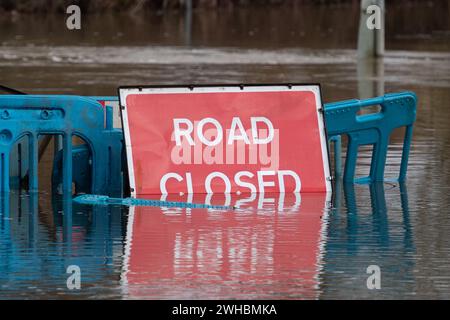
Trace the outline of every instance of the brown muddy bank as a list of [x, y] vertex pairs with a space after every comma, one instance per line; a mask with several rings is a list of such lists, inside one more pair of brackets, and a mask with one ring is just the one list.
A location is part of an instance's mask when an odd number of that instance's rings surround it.
[[[20, 13], [65, 13], [67, 6], [74, 4], [79, 5], [84, 12], [91, 13], [118, 12], [128, 12], [134, 14], [149, 12], [162, 12], [183, 9], [190, 0], [0, 0], [0, 14], [11, 13], [15, 14]], [[324, 5], [329, 5], [350, 4], [355, 6], [359, 6], [360, 0], [192, 0], [193, 9], [215, 8], [232, 9], [237, 7], [268, 6], [284, 6], [289, 7], [307, 4]], [[448, 0], [429, 0], [428, 4], [442, 7], [448, 7]], [[406, 5], [419, 2], [419, 0], [396, 0], [395, 5]], [[389, 4], [394, 5], [395, 2]]]

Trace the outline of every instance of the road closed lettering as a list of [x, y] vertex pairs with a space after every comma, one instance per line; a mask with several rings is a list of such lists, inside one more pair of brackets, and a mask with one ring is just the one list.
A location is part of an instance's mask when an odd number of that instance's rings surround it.
[[318, 88], [314, 86], [295, 86], [290, 88], [282, 86], [270, 87], [264, 86], [240, 88], [231, 87], [199, 87], [192, 90], [185, 88], [152, 88], [144, 89], [124, 88], [120, 90], [130, 182], [133, 195], [154, 194], [234, 193], [324, 192], [330, 190], [328, 161], [323, 120], [319, 111], [321, 104]]

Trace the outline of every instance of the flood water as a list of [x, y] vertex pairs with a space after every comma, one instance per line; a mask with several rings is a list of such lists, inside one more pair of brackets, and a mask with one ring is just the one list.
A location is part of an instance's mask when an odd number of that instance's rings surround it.
[[[0, 16], [0, 83], [33, 94], [115, 95], [118, 85], [136, 85], [202, 83], [321, 83], [325, 102], [375, 96], [390, 92], [413, 91], [418, 95], [418, 110], [407, 182], [352, 186], [336, 184], [333, 195], [315, 194], [289, 195], [243, 195], [226, 199], [218, 194], [207, 200], [204, 195], [196, 195], [194, 202], [239, 203], [239, 209], [231, 211], [142, 207], [112, 207], [77, 205], [66, 199], [52, 198], [50, 190], [51, 157], [41, 167], [39, 196], [13, 190], [9, 196], [9, 205], [0, 216], [0, 299], [19, 298], [62, 298], [243, 299], [450, 298], [450, 107], [450, 7], [444, 0], [433, 6], [428, 2], [418, 2], [402, 7], [388, 4], [386, 54], [383, 60], [358, 62], [355, 51], [358, 25], [358, 6], [311, 6], [267, 9], [201, 10], [195, 12], [190, 34], [182, 13], [156, 13], [150, 16], [102, 15], [84, 17], [81, 31], [66, 31], [64, 16]], [[394, 134], [387, 162], [387, 176], [398, 172], [402, 136]], [[81, 269], [81, 290], [68, 290], [66, 267], [77, 264]], [[379, 265], [381, 272], [381, 290], [369, 290], [366, 285], [368, 265]], [[362, 151], [359, 171], [367, 170], [370, 155]]]

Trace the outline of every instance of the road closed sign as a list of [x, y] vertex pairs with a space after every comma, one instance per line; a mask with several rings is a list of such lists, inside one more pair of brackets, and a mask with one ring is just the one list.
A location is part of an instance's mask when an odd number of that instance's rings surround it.
[[132, 195], [208, 193], [271, 193], [294, 192], [331, 192], [330, 172], [324, 121], [321, 111], [322, 106], [319, 85], [276, 85], [262, 86], [222, 86], [176, 87], [123, 87], [119, 89], [130, 183]]

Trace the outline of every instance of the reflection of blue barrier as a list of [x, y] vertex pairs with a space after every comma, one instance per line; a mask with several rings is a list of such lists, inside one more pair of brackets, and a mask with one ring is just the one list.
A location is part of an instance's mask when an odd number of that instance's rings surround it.
[[[348, 142], [343, 181], [348, 182], [365, 182], [384, 181], [384, 172], [390, 136], [394, 129], [406, 127], [400, 171], [398, 181], [405, 181], [413, 127], [416, 117], [416, 95], [410, 91], [396, 94], [388, 94], [384, 96], [365, 100], [352, 100], [326, 104], [324, 108], [325, 110], [326, 125], [329, 138], [334, 143], [336, 175], [340, 175], [340, 161], [341, 135], [347, 135]], [[354, 179], [359, 146], [370, 145], [374, 146], [371, 164], [370, 175], [364, 178]], [[381, 111], [372, 114], [358, 115], [362, 109], [372, 106], [381, 106]]]
[[122, 144], [122, 132], [112, 128], [112, 113], [109, 107], [103, 108], [95, 99], [73, 96], [43, 96], [21, 95], [5, 95], [0, 97], [0, 139], [1, 173], [1, 192], [8, 192], [10, 180], [10, 154], [15, 143], [24, 137], [28, 137], [28, 161], [29, 191], [36, 191], [38, 187], [38, 139], [40, 135], [61, 135], [63, 140], [62, 159], [62, 188], [64, 192], [72, 193], [73, 169], [79, 167], [73, 161], [72, 137], [77, 136], [85, 141], [91, 154], [92, 164], [92, 174], [91, 191], [100, 194], [117, 194], [122, 187], [121, 174]]
[[[413, 228], [410, 222], [410, 216], [406, 184], [400, 182], [397, 189], [388, 184], [381, 182], [375, 182], [367, 186], [358, 186], [352, 183], [343, 183], [339, 179], [334, 186], [333, 207], [328, 215], [327, 226], [327, 237], [324, 253], [322, 273], [322, 279], [332, 280], [336, 285], [331, 288], [327, 286], [321, 287], [321, 299], [327, 299], [330, 295], [335, 297], [340, 290], [347, 298], [352, 299], [380, 298], [381, 291], [383, 297], [393, 298], [400, 293], [409, 294], [414, 291], [414, 277], [416, 248], [414, 243]], [[382, 290], [368, 290], [366, 280], [369, 275], [365, 270], [372, 264], [378, 265], [382, 271]]]
[[[87, 207], [73, 202], [70, 193], [63, 196], [56, 196], [52, 198], [52, 210], [47, 211], [40, 206], [37, 193], [23, 194], [16, 192], [11, 192], [6, 198], [0, 198], [3, 213], [7, 214], [6, 219], [0, 219], [0, 272], [1, 296], [24, 294], [26, 291], [32, 292], [34, 299], [42, 296], [46, 298], [60, 297], [60, 294], [71, 295], [82, 295], [91, 290], [100, 283], [114, 280], [117, 275], [116, 265], [123, 259], [115, 253], [123, 250], [121, 242], [125, 216], [121, 207]], [[79, 266], [82, 271], [82, 291], [71, 291], [65, 288], [68, 275], [65, 270], [71, 265]], [[38, 288], [30, 290], [29, 286], [38, 284]]]

